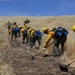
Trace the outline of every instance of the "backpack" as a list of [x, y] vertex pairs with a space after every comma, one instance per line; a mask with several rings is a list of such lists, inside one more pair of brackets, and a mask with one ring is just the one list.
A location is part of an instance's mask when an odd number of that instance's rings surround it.
[[18, 27], [16, 27], [16, 31], [20, 31], [20, 28]]
[[34, 31], [34, 37], [40, 37], [44, 35], [38, 30], [35, 30], [37, 31]]
[[12, 31], [17, 31], [16, 28], [12, 28]]
[[55, 35], [56, 37], [60, 37], [65, 36], [69, 33], [68, 32], [65, 28], [59, 27], [56, 29]]

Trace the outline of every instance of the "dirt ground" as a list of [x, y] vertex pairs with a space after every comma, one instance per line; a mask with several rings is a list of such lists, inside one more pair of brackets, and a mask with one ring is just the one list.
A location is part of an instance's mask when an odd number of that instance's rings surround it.
[[[32, 61], [31, 55], [35, 55], [37, 53], [37, 49], [34, 48], [32, 49], [28, 46], [26, 44], [22, 44], [21, 42], [21, 38], [19, 38], [19, 39], [15, 41], [15, 40], [9, 40], [10, 48], [9, 49], [7, 48], [1, 52], [3, 56], [2, 59], [2, 60], [10, 66], [12, 67], [12, 71], [10, 75], [12, 75], [13, 72], [13, 75], [75, 75], [74, 71], [75, 73], [75, 68], [70, 68], [72, 67], [68, 68], [69, 70], [69, 72], [64, 72], [60, 70], [58, 64], [60, 62], [59, 59], [61, 58], [50, 56], [46, 57], [45, 58], [43, 53], [42, 55], [42, 53], [36, 56], [34, 61], [33, 59]], [[8, 36], [9, 38], [10, 39], [10, 36]], [[71, 72], [73, 73], [68, 73]]]

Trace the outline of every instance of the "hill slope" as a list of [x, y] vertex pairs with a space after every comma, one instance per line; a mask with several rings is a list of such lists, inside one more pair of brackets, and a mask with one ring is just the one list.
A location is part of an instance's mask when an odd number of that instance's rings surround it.
[[[71, 29], [72, 27], [75, 23], [75, 17], [73, 16], [63, 16], [61, 17], [0, 17], [0, 36], [1, 34], [0, 39], [0, 60], [1, 58], [0, 64], [2, 67], [0, 69], [0, 74], [7, 75], [62, 75], [64, 74], [64, 72], [61, 72], [57, 64], [61, 61], [62, 62], [67, 64], [73, 60], [74, 58], [75, 60], [75, 52], [74, 50], [75, 46], [74, 48], [75, 43], [74, 38], [75, 36], [74, 31], [73, 33]], [[69, 30], [69, 33], [67, 41], [65, 45], [65, 49], [66, 51], [63, 57], [59, 58], [58, 58], [51, 56], [47, 57], [43, 57], [44, 53], [48, 53], [48, 51], [51, 55], [52, 50], [52, 46], [46, 50], [46, 52], [39, 54], [41, 55], [36, 56], [35, 60], [33, 60], [31, 59], [31, 55], [33, 55], [37, 53], [37, 50], [35, 49], [30, 49], [29, 46], [25, 45], [24, 45], [21, 43], [22, 37], [18, 38], [17, 41], [11, 41], [10, 39], [11, 35], [10, 37], [7, 32], [7, 28], [3, 26], [7, 21], [11, 21], [12, 22], [16, 21], [19, 25], [23, 25], [23, 21], [27, 19], [28, 18], [31, 22], [28, 24], [33, 28], [38, 29], [38, 28], [42, 31], [43, 28], [45, 27], [49, 27], [49, 28], [53, 27], [62, 26]], [[44, 34], [45, 37], [41, 38], [43, 39], [41, 48], [39, 49], [41, 50], [42, 47], [44, 42], [45, 42], [46, 37]], [[69, 70], [71, 70], [75, 71], [75, 69], [73, 68], [69, 68]], [[74, 62], [71, 66], [74, 67], [75, 64]], [[69, 75], [69, 73], [66, 73], [65, 74]]]

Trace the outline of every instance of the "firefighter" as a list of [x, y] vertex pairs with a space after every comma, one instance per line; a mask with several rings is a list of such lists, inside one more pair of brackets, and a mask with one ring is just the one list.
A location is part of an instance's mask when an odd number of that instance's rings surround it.
[[9, 32], [9, 31], [12, 27], [12, 22], [11, 24], [9, 20], [6, 24], [7, 25], [3, 25], [6, 26], [8, 28], [8, 33], [10, 36], [11, 32]]
[[12, 27], [9, 32], [12, 32], [11, 39], [12, 41], [13, 37], [15, 37], [15, 41], [17, 37], [17, 31], [16, 26], [12, 26]]
[[[59, 28], [53, 28], [50, 30], [47, 27], [46, 28], [43, 28], [43, 32], [44, 34], [47, 34], [47, 38], [43, 48], [44, 47], [43, 50], [45, 50], [47, 48], [48, 45], [50, 40], [51, 40], [52, 37], [54, 39], [54, 44], [53, 44], [53, 56], [59, 56], [64, 54], [64, 45], [67, 39], [67, 34], [68, 34], [68, 31], [65, 28], [59, 27]], [[61, 43], [61, 53], [59, 52], [59, 48], [58, 48]], [[62, 31], [59, 30], [62, 30]], [[58, 30], [58, 29], [60, 29]], [[64, 31], [62, 32], [62, 31]]]
[[32, 49], [35, 44], [37, 40], [38, 42], [38, 47], [36, 48], [40, 48], [42, 37], [43, 36], [42, 32], [39, 31], [41, 30], [35, 30], [35, 29], [31, 31], [31, 47]]
[[[27, 32], [30, 27], [31, 26], [27, 26], [25, 27], [21, 30], [22, 32], [22, 37], [23, 35], [22, 41], [23, 45], [25, 43], [27, 44], [28, 43]], [[25, 42], [25, 41], [26, 41], [27, 42]]]

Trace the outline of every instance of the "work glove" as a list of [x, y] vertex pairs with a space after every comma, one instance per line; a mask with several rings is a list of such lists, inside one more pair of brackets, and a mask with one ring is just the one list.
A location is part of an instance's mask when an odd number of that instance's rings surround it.
[[45, 48], [41, 49], [43, 50], [47, 49]]

